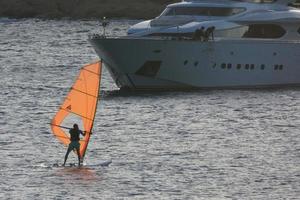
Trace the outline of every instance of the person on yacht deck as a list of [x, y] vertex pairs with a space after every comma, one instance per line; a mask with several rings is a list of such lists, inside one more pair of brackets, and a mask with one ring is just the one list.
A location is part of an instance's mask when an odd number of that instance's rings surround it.
[[193, 38], [191, 39], [196, 40], [203, 41], [205, 34], [205, 30], [204, 32], [205, 28], [203, 26], [199, 29], [196, 29], [195, 33], [194, 31]]
[[214, 33], [215, 27], [213, 26], [209, 27], [208, 27], [205, 32], [204, 35], [204, 41], [208, 41], [211, 35], [211, 39], [214, 40], [214, 36], [213, 31]]

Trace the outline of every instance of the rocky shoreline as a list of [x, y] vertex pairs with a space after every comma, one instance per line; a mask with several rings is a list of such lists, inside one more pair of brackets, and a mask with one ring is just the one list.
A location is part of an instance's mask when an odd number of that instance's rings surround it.
[[35, 17], [39, 18], [56, 19], [62, 18], [83, 19], [101, 18], [105, 16], [109, 18], [120, 18], [141, 19], [152, 18], [158, 15], [164, 9], [167, 4], [179, 2], [182, 0], [0, 0], [0, 17], [19, 18], [30, 18]]

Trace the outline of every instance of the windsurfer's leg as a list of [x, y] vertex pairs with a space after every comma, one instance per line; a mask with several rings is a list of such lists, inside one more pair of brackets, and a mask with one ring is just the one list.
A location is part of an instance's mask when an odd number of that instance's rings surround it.
[[80, 166], [81, 165], [80, 152], [79, 148], [76, 148], [77, 153], [78, 157], [78, 166]]
[[65, 166], [69, 153], [73, 150], [70, 148], [68, 148], [67, 153], [66, 153], [63, 166]]

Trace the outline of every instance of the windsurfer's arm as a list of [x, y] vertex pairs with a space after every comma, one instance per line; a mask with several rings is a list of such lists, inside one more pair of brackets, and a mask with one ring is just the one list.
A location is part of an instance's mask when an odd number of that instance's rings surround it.
[[80, 129], [80, 134], [84, 136], [86, 135], [86, 131], [81, 131]]
[[92, 132], [82, 131], [81, 130], [81, 133], [84, 137], [88, 132], [91, 136], [92, 134]]

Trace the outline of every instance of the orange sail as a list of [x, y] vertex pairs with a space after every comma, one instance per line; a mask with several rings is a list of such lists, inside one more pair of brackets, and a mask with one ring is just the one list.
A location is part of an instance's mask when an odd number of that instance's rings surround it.
[[59, 110], [54, 117], [51, 123], [51, 128], [53, 133], [63, 144], [68, 145], [70, 142], [70, 138], [69, 129], [74, 126], [72, 125], [77, 122], [79, 129], [86, 132], [85, 136], [80, 140], [80, 157], [83, 159], [87, 148], [92, 131], [93, 124], [96, 112], [98, 100], [99, 91], [101, 79], [102, 66], [100, 61], [92, 64], [89, 64], [80, 69], [80, 73], [67, 96], [64, 101]]

